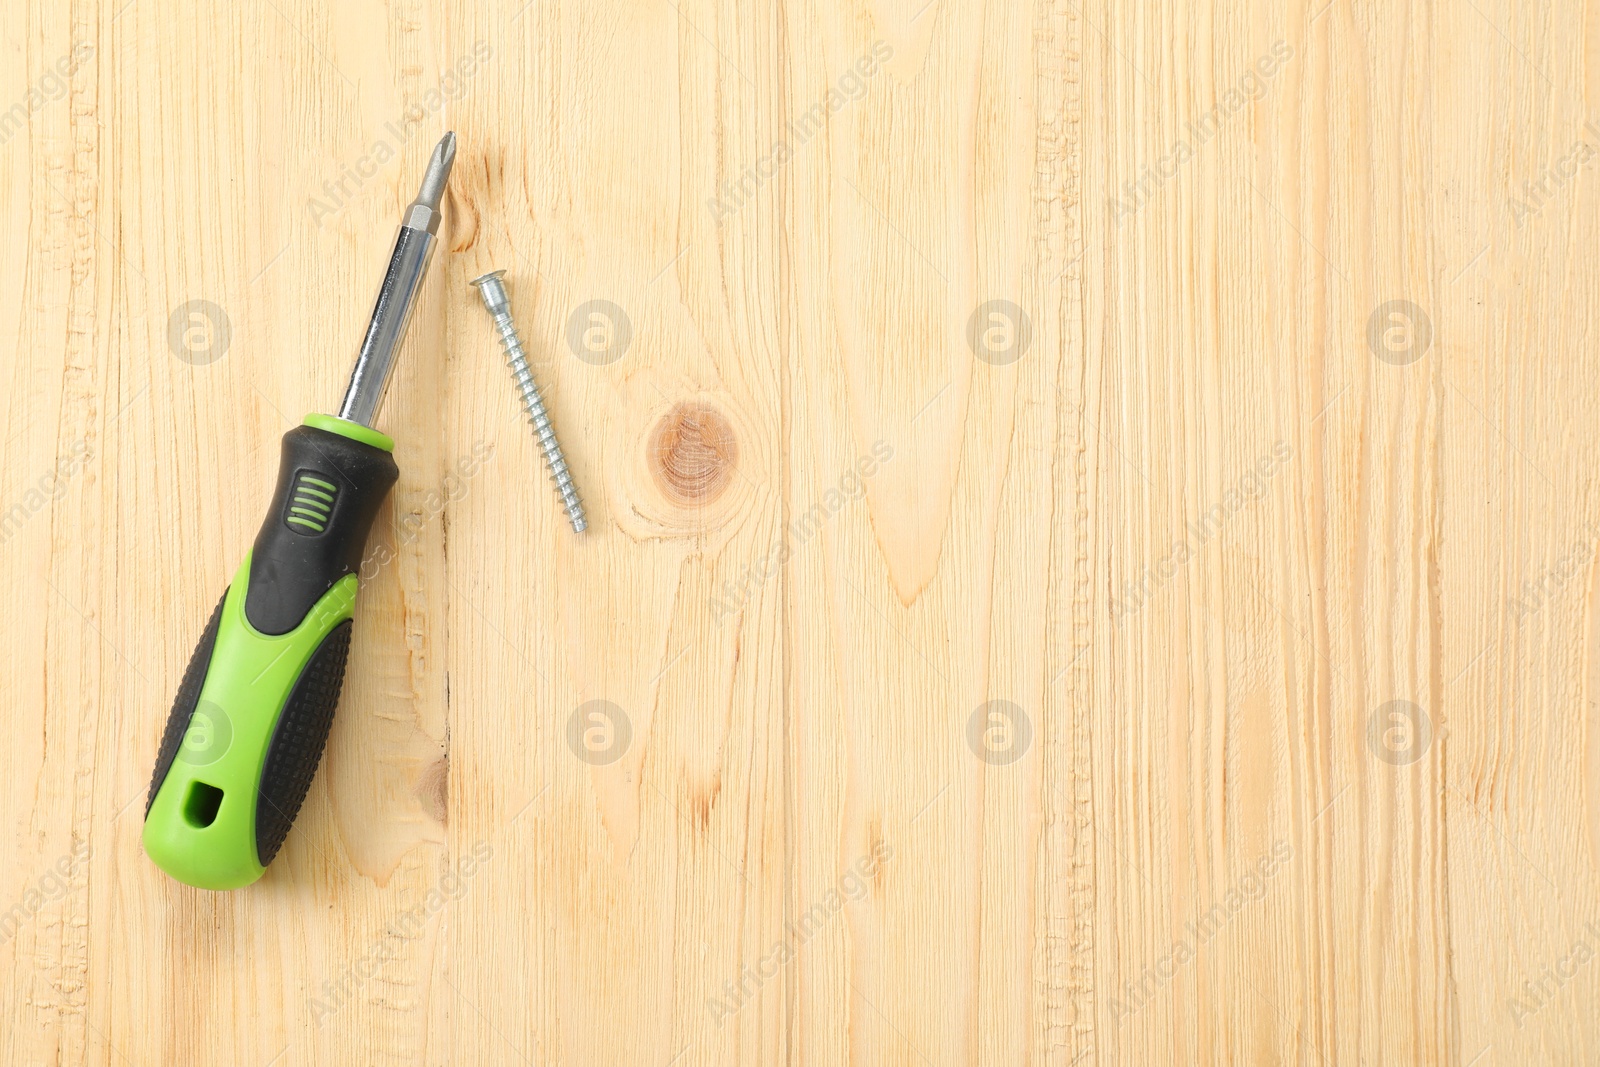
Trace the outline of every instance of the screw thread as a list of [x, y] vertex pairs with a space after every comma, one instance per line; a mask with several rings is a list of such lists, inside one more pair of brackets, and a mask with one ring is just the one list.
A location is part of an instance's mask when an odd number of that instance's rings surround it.
[[574, 531], [581, 533], [587, 528], [586, 516], [578, 493], [528, 361], [521, 341], [509, 312], [495, 312], [493, 317], [519, 394], [535, 437]]

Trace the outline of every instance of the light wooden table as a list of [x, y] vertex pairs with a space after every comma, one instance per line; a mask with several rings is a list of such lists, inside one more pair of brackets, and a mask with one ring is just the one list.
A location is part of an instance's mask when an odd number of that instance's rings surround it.
[[[1599, 455], [1600, 374], [1600, 18], [1571, 4], [1328, 2], [538, 0], [467, 4], [27, 2], [0, 13], [1, 646], [0, 1060], [8, 1064], [728, 1064], [1593, 1063], [1600, 1059]], [[444, 129], [461, 137], [435, 264], [383, 415], [404, 473], [377, 526], [339, 718], [302, 815], [268, 876], [249, 890], [213, 895], [171, 882], [140, 851], [142, 802], [168, 704], [204, 620], [262, 519], [282, 432], [339, 399], [399, 213]], [[579, 538], [561, 518], [469, 277], [502, 266], [592, 517]]]

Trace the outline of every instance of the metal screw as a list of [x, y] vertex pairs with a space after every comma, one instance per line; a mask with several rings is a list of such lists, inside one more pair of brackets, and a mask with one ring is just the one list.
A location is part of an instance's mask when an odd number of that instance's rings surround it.
[[509, 295], [503, 282], [504, 270], [496, 270], [474, 279], [470, 282], [478, 288], [485, 306], [493, 318], [515, 382], [541, 450], [574, 531], [580, 533], [587, 528], [586, 516], [567, 463], [534, 379], [510, 312]]

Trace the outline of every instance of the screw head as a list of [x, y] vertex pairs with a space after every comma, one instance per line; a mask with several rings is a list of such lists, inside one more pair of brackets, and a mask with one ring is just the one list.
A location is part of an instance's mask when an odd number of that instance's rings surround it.
[[502, 280], [506, 272], [502, 269], [489, 272], [474, 279], [469, 283], [478, 288], [487, 309], [494, 314], [508, 313], [509, 307], [509, 297], [508, 292]]

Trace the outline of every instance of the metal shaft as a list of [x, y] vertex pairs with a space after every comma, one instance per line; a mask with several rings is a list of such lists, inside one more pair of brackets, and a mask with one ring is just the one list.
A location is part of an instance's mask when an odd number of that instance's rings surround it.
[[416, 198], [406, 209], [338, 417], [370, 426], [374, 420], [391, 376], [396, 352], [403, 339], [431, 256], [441, 215], [439, 205], [455, 157], [456, 139], [453, 132], [446, 134], [434, 150]]
[[502, 280], [505, 271], [499, 270], [473, 279], [494, 322], [517, 388], [536, 438], [574, 531], [581, 533], [588, 527], [584, 510], [562, 450], [528, 363], [525, 352], [511, 316], [508, 293]]

